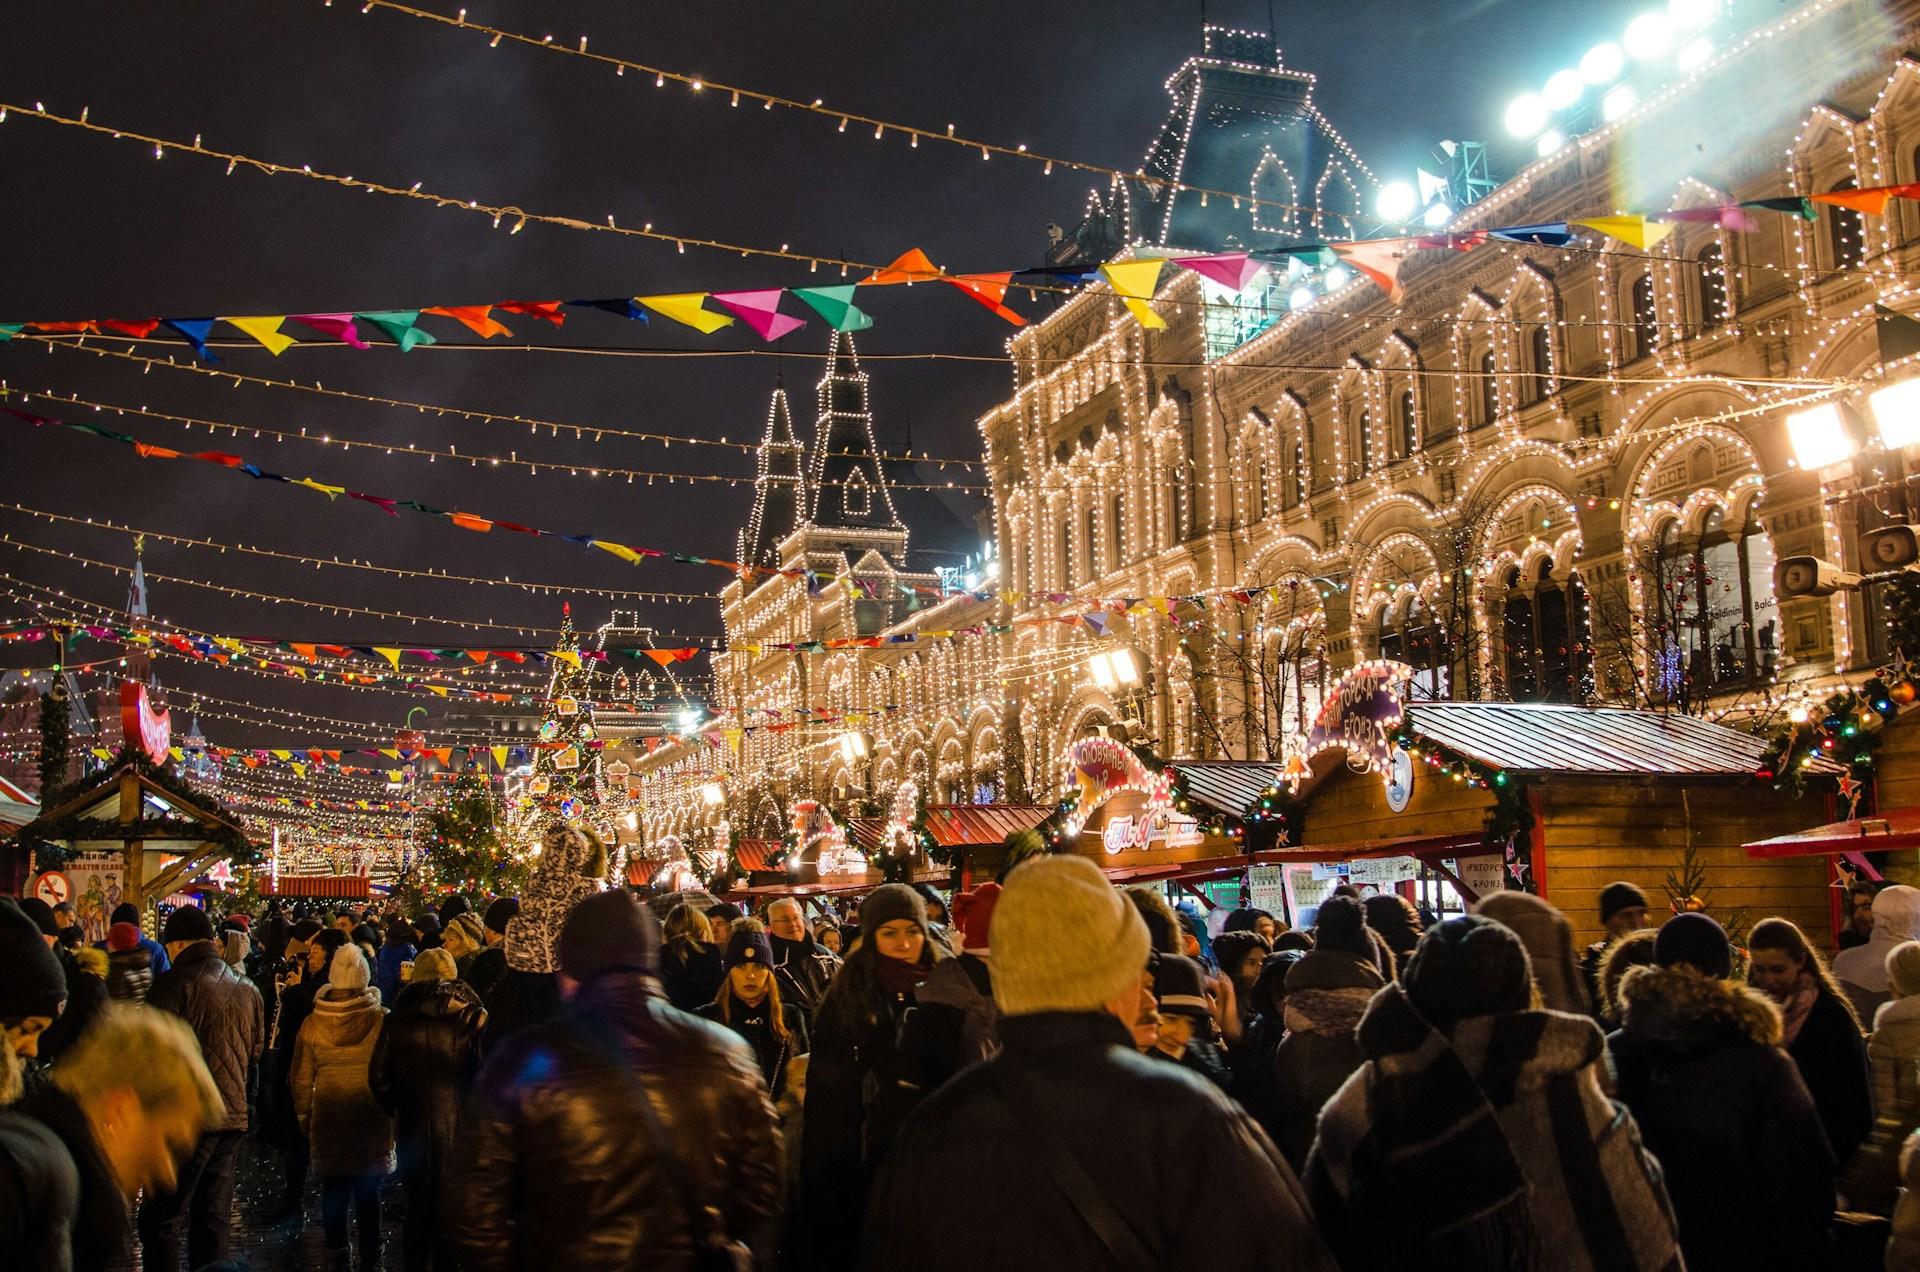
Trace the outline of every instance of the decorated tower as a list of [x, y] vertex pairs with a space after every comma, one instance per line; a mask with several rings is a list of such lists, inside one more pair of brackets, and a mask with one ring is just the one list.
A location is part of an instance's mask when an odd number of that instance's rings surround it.
[[898, 516], [882, 469], [874, 433], [866, 373], [861, 368], [851, 334], [836, 331], [829, 348], [825, 372], [817, 388], [818, 408], [807, 492], [809, 503], [806, 520], [815, 527], [839, 529], [869, 529], [883, 532], [884, 539], [897, 534], [899, 544], [886, 552], [897, 561], [904, 555], [906, 528]]
[[584, 664], [579, 639], [573, 624], [570, 604], [563, 604], [563, 622], [557, 642], [547, 655], [551, 672], [526, 793], [534, 808], [557, 815], [569, 821], [584, 820], [597, 826], [599, 818], [599, 751], [589, 695], [590, 674]]
[[746, 565], [779, 568], [779, 544], [802, 525], [809, 513], [805, 472], [805, 450], [794, 434], [788, 399], [783, 384], [773, 392], [764, 437], [758, 450], [754, 500], [748, 524], [738, 535], [737, 560]]

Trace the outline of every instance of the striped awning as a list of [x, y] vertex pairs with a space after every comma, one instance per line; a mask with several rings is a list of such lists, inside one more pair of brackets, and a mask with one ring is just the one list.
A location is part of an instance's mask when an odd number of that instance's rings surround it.
[[925, 825], [935, 842], [944, 847], [1000, 845], [1011, 834], [1035, 828], [1052, 815], [1054, 808], [1049, 805], [1025, 804], [984, 804], [978, 805], [932, 804], [927, 807]]
[[738, 840], [735, 854], [741, 869], [750, 873], [772, 871], [781, 868], [772, 861], [783, 849], [785, 843], [779, 838], [743, 837]]
[[366, 899], [371, 897], [370, 878], [359, 875], [283, 875], [276, 880], [269, 876], [261, 879], [261, 894], [266, 895], [335, 899]]

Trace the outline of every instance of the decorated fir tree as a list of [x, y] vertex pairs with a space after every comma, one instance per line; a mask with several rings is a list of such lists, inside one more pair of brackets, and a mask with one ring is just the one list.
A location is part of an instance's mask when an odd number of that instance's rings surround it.
[[423, 855], [421, 889], [427, 901], [448, 890], [465, 893], [471, 897], [518, 895], [528, 879], [533, 862], [503, 838], [499, 803], [486, 776], [469, 768], [448, 788], [445, 798], [427, 815], [421, 837]]
[[564, 607], [560, 636], [548, 656], [551, 673], [527, 791], [533, 807], [552, 813], [567, 821], [582, 821], [600, 831], [600, 751], [592, 719], [589, 672], [584, 664], [569, 605]]
[[40, 698], [40, 746], [38, 758], [39, 797], [43, 808], [53, 807], [54, 798], [67, 781], [71, 725], [70, 703], [64, 676], [56, 671], [50, 691]]

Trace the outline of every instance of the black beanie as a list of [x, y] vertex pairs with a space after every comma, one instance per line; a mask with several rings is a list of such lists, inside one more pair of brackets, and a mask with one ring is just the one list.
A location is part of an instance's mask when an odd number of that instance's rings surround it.
[[1600, 916], [1603, 926], [1620, 910], [1636, 907], [1646, 909], [1648, 902], [1645, 893], [1634, 884], [1624, 881], [1617, 881], [1606, 886], [1600, 893]]
[[0, 897], [0, 966], [7, 970], [0, 977], [0, 1021], [34, 1016], [57, 1017], [67, 997], [66, 974], [52, 949], [48, 947], [37, 924], [9, 898]]
[[291, 940], [312, 941], [322, 929], [322, 925], [316, 920], [308, 918], [299, 920], [292, 925], [288, 934]]
[[1712, 979], [1727, 979], [1732, 975], [1731, 952], [1725, 929], [1705, 913], [1686, 912], [1669, 919], [1660, 929], [1655, 938], [1654, 962], [1665, 969], [1684, 962]]
[[140, 927], [140, 909], [131, 902], [124, 902], [111, 911], [110, 924], [130, 923]]
[[162, 944], [196, 941], [213, 941], [215, 935], [211, 921], [205, 911], [196, 906], [182, 905], [170, 914], [163, 929]]
[[471, 912], [472, 905], [468, 897], [460, 893], [454, 893], [442, 902], [438, 910], [439, 921], [443, 928], [457, 916]]
[[1371, 934], [1367, 926], [1362, 902], [1352, 897], [1335, 894], [1328, 897], [1319, 907], [1315, 923], [1315, 948], [1321, 950], [1335, 950], [1375, 963], [1378, 957]]
[[762, 928], [743, 926], [732, 929], [723, 959], [723, 965], [728, 970], [740, 965], [755, 964], [771, 968], [773, 964], [771, 946], [768, 935]]
[[870, 937], [887, 923], [899, 920], [912, 920], [925, 934], [928, 924], [924, 898], [905, 884], [891, 883], [877, 888], [864, 899], [860, 906], [859, 923], [861, 932]]
[[1418, 1012], [1436, 1029], [1448, 1033], [1460, 1019], [1526, 1010], [1531, 1000], [1532, 974], [1526, 950], [1517, 934], [1501, 923], [1477, 914], [1448, 918], [1427, 931], [1408, 960], [1400, 984]]
[[20, 910], [36, 927], [43, 936], [58, 936], [59, 927], [50, 905], [38, 897], [28, 896], [19, 899], [17, 903]]
[[497, 899], [490, 904], [485, 913], [484, 924], [487, 929], [504, 935], [509, 921], [518, 915], [520, 906], [518, 897], [503, 897]]
[[583, 985], [611, 972], [626, 971], [656, 974], [661, 935], [657, 920], [630, 892], [624, 889], [595, 893], [574, 906], [565, 919], [556, 946], [562, 972]]

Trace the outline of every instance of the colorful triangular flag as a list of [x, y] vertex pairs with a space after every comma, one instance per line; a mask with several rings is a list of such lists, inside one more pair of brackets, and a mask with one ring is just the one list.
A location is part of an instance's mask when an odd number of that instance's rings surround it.
[[982, 305], [1015, 326], [1025, 326], [1027, 319], [1003, 303], [1013, 275], [1011, 271], [1007, 272], [946, 276], [942, 280], [958, 288]]
[[340, 340], [357, 349], [367, 350], [371, 345], [358, 333], [351, 313], [317, 313], [302, 315], [292, 315], [291, 320], [300, 323], [324, 334]]
[[512, 336], [511, 330], [490, 315], [492, 305], [472, 305], [468, 306], [438, 306], [425, 309], [423, 313], [449, 317], [458, 321], [483, 338], [490, 338], [494, 336]]
[[185, 319], [187, 318], [163, 320], [163, 325], [173, 330], [187, 340], [201, 358], [208, 363], [216, 363], [220, 361], [208, 348], [207, 341], [212, 326], [216, 319], [210, 318]]
[[853, 297], [857, 289], [855, 283], [837, 286], [791, 289], [791, 293], [812, 309], [835, 331], [846, 332], [865, 330], [873, 326], [873, 318], [853, 304]]
[[250, 317], [228, 317], [224, 320], [261, 344], [276, 356], [295, 343], [294, 339], [280, 332], [280, 328], [286, 320], [285, 316], [254, 316]]
[[403, 353], [419, 345], [430, 345], [437, 342], [429, 332], [417, 326], [420, 310], [388, 311], [359, 312], [354, 315], [356, 319], [368, 321], [394, 341]]
[[1370, 241], [1329, 244], [1342, 260], [1364, 274], [1388, 294], [1390, 301], [1396, 305], [1402, 302], [1404, 294], [1398, 280], [1398, 273], [1404, 257], [1404, 242], [1400, 240]]
[[1261, 262], [1252, 259], [1249, 253], [1239, 252], [1201, 256], [1173, 258], [1173, 264], [1193, 271], [1235, 292], [1242, 290], [1264, 266]]
[[778, 303], [783, 291], [776, 288], [711, 294], [711, 298], [738, 316], [765, 341], [771, 342], [805, 326], [805, 320], [778, 312]]
[[920, 248], [913, 248], [902, 254], [890, 265], [873, 273], [861, 281], [861, 286], [891, 285], [927, 281], [940, 277], [941, 272]]
[[638, 303], [673, 320], [709, 334], [733, 323], [733, 318], [701, 307], [708, 293], [698, 292], [635, 297]]
[[1672, 223], [1650, 222], [1644, 215], [1628, 214], [1578, 219], [1571, 221], [1571, 225], [1592, 229], [1642, 250], [1655, 246], [1674, 231], [1675, 227]]
[[1125, 262], [1110, 262], [1100, 267], [1100, 272], [1143, 328], [1164, 329], [1167, 323], [1152, 309], [1150, 304], [1164, 261], [1158, 258]]

